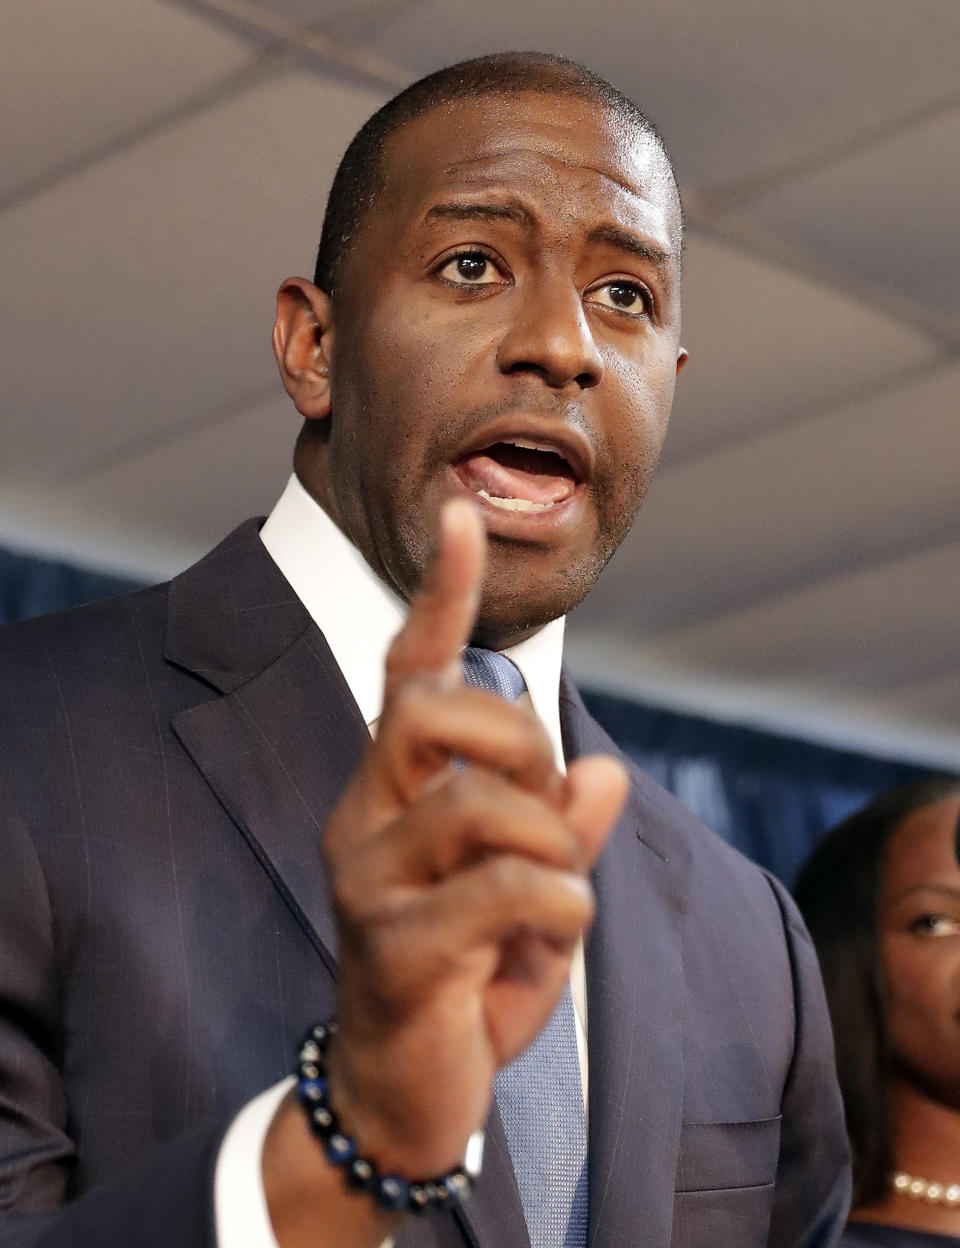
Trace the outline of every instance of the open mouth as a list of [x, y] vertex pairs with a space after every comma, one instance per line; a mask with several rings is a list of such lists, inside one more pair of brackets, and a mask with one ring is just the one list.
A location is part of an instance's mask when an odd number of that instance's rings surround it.
[[455, 472], [465, 486], [493, 506], [504, 510], [520, 512], [544, 512], [561, 505], [573, 496], [579, 483], [578, 475], [571, 463], [559, 452], [551, 447], [525, 438], [511, 438], [499, 441], [464, 456], [453, 465]]

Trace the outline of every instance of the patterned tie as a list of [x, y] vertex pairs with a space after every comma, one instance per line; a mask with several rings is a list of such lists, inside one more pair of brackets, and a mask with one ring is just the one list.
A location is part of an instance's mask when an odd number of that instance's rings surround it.
[[[575, 1030], [574, 1008], [568, 982], [552, 1016], [529, 1047], [498, 1072], [495, 1082], [496, 1101], [504, 1127], [532, 1248], [586, 1248], [588, 1216], [588, 1167], [586, 1126]], [[526, 688], [522, 675], [510, 660], [495, 652], [471, 646], [462, 655], [465, 682], [513, 701]]]

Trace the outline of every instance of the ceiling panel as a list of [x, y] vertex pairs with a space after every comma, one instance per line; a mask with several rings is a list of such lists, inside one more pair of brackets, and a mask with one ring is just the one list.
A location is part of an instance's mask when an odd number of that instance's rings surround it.
[[960, 771], [960, 674], [944, 673], [924, 688], [943, 690], [943, 696], [929, 707], [920, 702], [914, 706], [909, 686], [901, 699], [897, 693], [884, 697], [882, 679], [874, 687], [842, 688], [835, 684], [818, 684], [816, 668], [790, 678], [776, 678], [741, 669], [727, 671], [719, 663], [685, 663], [667, 655], [657, 643], [630, 642], [615, 630], [585, 628], [573, 620], [567, 632], [566, 657], [576, 679], [585, 685], [684, 713], [820, 742], [831, 746]]
[[0, 544], [20, 547], [24, 525], [31, 535], [30, 548], [49, 551], [81, 563], [153, 580], [167, 576], [187, 566], [246, 517], [270, 511], [290, 472], [293, 445], [301, 419], [277, 382], [276, 393], [259, 403], [212, 420], [188, 433], [122, 459], [76, 483], [66, 482], [57, 490], [22, 477], [0, 493]]
[[741, 213], [744, 220], [776, 234], [857, 284], [907, 298], [955, 319], [960, 337], [960, 273], [956, 262], [960, 196], [960, 106], [842, 161], [836, 162], [781, 187]]
[[872, 562], [960, 531], [960, 511], [957, 504], [957, 465], [960, 461], [960, 421], [956, 417], [960, 365], [953, 365], [885, 394], [768, 433], [664, 471], [654, 482], [636, 526], [582, 611], [593, 624], [611, 615], [633, 637], [644, 637], [706, 619], [806, 581]]
[[[373, 24], [380, 23], [418, 5], [421, 0], [257, 0], [257, 8], [282, 15], [311, 28], [319, 28], [329, 34], [335, 34], [341, 38], [348, 37], [357, 27], [368, 31]], [[217, 4], [223, 0], [213, 0]], [[230, 8], [230, 0], [225, 1]]]
[[543, 7], [496, 1], [483, 6], [482, 19], [472, 0], [432, 0], [391, 21], [373, 20], [360, 36], [367, 46], [421, 73], [459, 59], [506, 48], [533, 48], [570, 55], [608, 76], [649, 112], [666, 134], [683, 182], [700, 188], [716, 186], [804, 160], [851, 138], [958, 92], [957, 66], [960, 61], [960, 7], [952, 0], [843, 0], [802, 0], [772, 4], [768, 1], [650, 0], [640, 7], [631, 0], [601, 0], [587, 5], [574, 0], [551, 4], [547, 21]]
[[[959, 539], [854, 574], [832, 578], [658, 640], [656, 652], [690, 670], [718, 670], [728, 677], [781, 680], [803, 678], [809, 686], [827, 691], [885, 690], [954, 674], [957, 669], [957, 620], [960, 616], [960, 543]], [[960, 728], [960, 705], [954, 721]]]
[[171, 551], [179, 547], [181, 567], [198, 557], [241, 521], [253, 515], [266, 514], [276, 502], [291, 471], [293, 445], [302, 420], [277, 380], [276, 394], [246, 409], [213, 421], [184, 436], [144, 451], [96, 473], [67, 493], [81, 511], [87, 507], [108, 511], [124, 523], [131, 520], [162, 536]]
[[663, 462], [671, 463], [725, 441], [836, 404], [938, 360], [938, 350], [924, 334], [817, 282], [690, 230], [685, 244], [683, 341], [692, 354], [678, 381], [674, 412]]
[[0, 480], [22, 471], [56, 480], [87, 471], [91, 464], [218, 410], [227, 410], [276, 384], [270, 344], [276, 286], [290, 272], [311, 272], [328, 182], [346, 141], [379, 100], [369, 92], [322, 81], [306, 73], [290, 73], [263, 83], [59, 184], [50, 192], [0, 217], [0, 251], [10, 258], [0, 294], [0, 321], [5, 335], [4, 401], [17, 418], [0, 426]]
[[885, 697], [878, 697], [875, 702], [878, 712], [889, 716], [896, 715], [910, 716], [916, 721], [960, 732], [960, 669], [952, 672], [939, 672], [935, 678], [916, 683], [898, 686]]
[[4, 95], [3, 159], [0, 163], [0, 203], [112, 143], [181, 104], [252, 61], [256, 47], [215, 23], [160, 0], [23, 0], [5, 0], [0, 6], [0, 71]]

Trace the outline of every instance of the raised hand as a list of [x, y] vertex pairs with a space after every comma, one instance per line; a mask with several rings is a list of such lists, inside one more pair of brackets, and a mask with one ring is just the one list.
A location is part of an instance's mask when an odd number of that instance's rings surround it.
[[376, 739], [329, 821], [324, 847], [340, 928], [339, 1030], [329, 1056], [331, 1101], [363, 1154], [412, 1178], [440, 1173], [460, 1162], [467, 1138], [487, 1117], [494, 1073], [533, 1039], [553, 1009], [569, 971], [570, 956], [594, 909], [588, 873], [622, 804], [627, 781], [621, 764], [604, 756], [577, 761], [565, 777], [557, 770], [546, 733], [531, 711], [462, 684], [459, 656], [474, 626], [483, 574], [485, 533], [473, 505], [459, 499], [444, 507], [435, 557], [388, 656], [384, 706]]

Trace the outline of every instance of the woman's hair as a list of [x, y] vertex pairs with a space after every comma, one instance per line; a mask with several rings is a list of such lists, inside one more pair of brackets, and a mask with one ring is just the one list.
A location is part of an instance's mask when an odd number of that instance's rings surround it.
[[943, 799], [960, 794], [960, 778], [936, 777], [908, 784], [883, 794], [827, 832], [801, 870], [793, 890], [819, 956], [835, 1037], [837, 1065], [853, 1159], [854, 1205], [878, 1200], [888, 1188], [893, 1158], [887, 1093], [890, 1059], [887, 1030], [884, 1022], [881, 964], [877, 935], [877, 903], [888, 845], [893, 833], [910, 814]]

